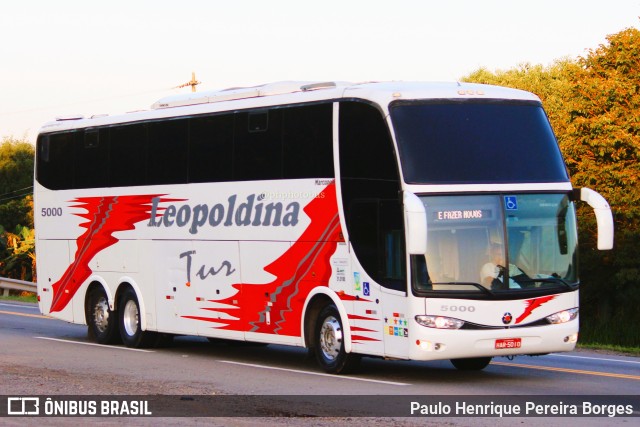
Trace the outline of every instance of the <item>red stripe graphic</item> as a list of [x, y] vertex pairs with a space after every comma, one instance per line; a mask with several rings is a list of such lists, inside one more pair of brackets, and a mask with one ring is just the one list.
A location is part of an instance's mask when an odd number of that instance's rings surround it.
[[373, 330], [361, 327], [355, 326], [351, 326], [351, 330], [353, 331], [362, 332], [378, 332], [375, 330]]
[[365, 299], [355, 295], [350, 295], [345, 293], [341, 291], [342, 292], [338, 292], [338, 296], [341, 300], [346, 301], [351, 301], [368, 302], [372, 302], [371, 300]]
[[[304, 302], [312, 289], [318, 286], [327, 286], [331, 275], [330, 257], [335, 253], [338, 242], [343, 241], [338, 214], [335, 190], [335, 184], [331, 183], [303, 209], [312, 221], [296, 242], [281, 256], [263, 269], [277, 277], [272, 282], [263, 284], [241, 283], [232, 285], [237, 291], [233, 296], [223, 299], [209, 301], [227, 304], [229, 308], [211, 308], [207, 307], [201, 309], [241, 317], [234, 319], [224, 319], [212, 318], [212, 321], [227, 323], [220, 329], [276, 334], [292, 336], [300, 336], [301, 315]], [[191, 319], [205, 320], [205, 318], [193, 316], [182, 316]]]
[[528, 317], [535, 309], [552, 300], [557, 296], [552, 294], [552, 296], [548, 296], [526, 300], [525, 305], [526, 309], [516, 320], [515, 324], [518, 324]]
[[352, 314], [348, 314], [348, 319], [353, 320], [371, 320], [376, 321], [380, 319], [368, 317]]
[[352, 335], [352, 342], [355, 343], [359, 342], [360, 341], [381, 341], [378, 339], [372, 338], [364, 336], [358, 335]]
[[[118, 242], [117, 238], [113, 237], [114, 232], [133, 230], [136, 223], [149, 219], [151, 214], [151, 200], [162, 195], [136, 195], [132, 196], [121, 196], [91, 197], [74, 199], [71, 207], [85, 209], [86, 213], [74, 214], [88, 221], [79, 225], [87, 230], [77, 239], [77, 248], [73, 262], [58, 281], [52, 285], [53, 293], [53, 298], [50, 312], [62, 311], [68, 304], [84, 281], [92, 274], [89, 264], [96, 254]], [[172, 201], [172, 199], [161, 199], [161, 201]]]

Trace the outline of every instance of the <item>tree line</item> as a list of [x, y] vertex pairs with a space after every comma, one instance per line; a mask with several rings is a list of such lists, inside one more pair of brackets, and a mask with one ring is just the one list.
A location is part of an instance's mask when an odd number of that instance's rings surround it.
[[[640, 113], [640, 30], [629, 28], [607, 37], [607, 42], [576, 59], [561, 59], [548, 66], [523, 64], [512, 69], [494, 72], [481, 68], [464, 77], [463, 81], [500, 85], [526, 90], [537, 94], [542, 100], [566, 161], [574, 187], [590, 187], [601, 193], [613, 207], [615, 223], [615, 246], [613, 251], [596, 251], [596, 221], [590, 207], [578, 207], [581, 284], [581, 341], [640, 347], [640, 250]], [[35, 261], [33, 219], [32, 179], [34, 151], [32, 144], [11, 138], [4, 138], [0, 147], [0, 276], [35, 281]]]
[[33, 185], [34, 147], [28, 142], [12, 138], [3, 138], [0, 148], [0, 276], [30, 281], [35, 280], [35, 233], [33, 221]]
[[615, 245], [612, 251], [596, 251], [596, 223], [594, 214], [588, 206], [578, 207], [581, 284], [581, 341], [640, 347], [640, 269], [640, 149], [640, 31], [632, 27], [607, 37], [608, 42], [588, 51], [584, 57], [558, 60], [549, 66], [522, 64], [512, 69], [493, 72], [481, 68], [464, 77], [464, 81], [505, 86], [526, 90], [537, 94], [542, 100], [564, 156], [574, 187], [589, 187], [601, 193], [609, 202], [614, 213], [615, 229]]

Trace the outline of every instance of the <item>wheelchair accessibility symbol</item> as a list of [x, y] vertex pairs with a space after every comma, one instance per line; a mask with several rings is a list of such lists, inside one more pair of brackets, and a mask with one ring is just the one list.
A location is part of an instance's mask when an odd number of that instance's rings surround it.
[[515, 196], [505, 196], [504, 201], [505, 199], [505, 206], [506, 210], [516, 210], [518, 209], [517, 202], [517, 197]]

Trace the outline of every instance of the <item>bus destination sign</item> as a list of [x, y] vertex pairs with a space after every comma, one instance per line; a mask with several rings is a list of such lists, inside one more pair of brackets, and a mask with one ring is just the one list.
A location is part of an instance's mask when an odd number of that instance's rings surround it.
[[487, 209], [475, 209], [455, 210], [440, 210], [434, 212], [435, 221], [448, 221], [471, 220], [476, 220], [489, 219], [492, 217], [491, 210]]

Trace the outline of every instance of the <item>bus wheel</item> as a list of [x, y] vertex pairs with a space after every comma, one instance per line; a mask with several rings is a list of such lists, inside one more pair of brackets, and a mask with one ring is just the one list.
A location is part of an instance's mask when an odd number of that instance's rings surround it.
[[315, 348], [316, 359], [324, 370], [329, 373], [340, 374], [348, 373], [358, 366], [360, 360], [360, 356], [352, 353], [346, 353], [344, 348], [343, 329], [341, 319], [337, 308], [333, 305], [328, 305], [319, 314], [316, 325], [314, 348]]
[[119, 342], [118, 323], [116, 313], [110, 310], [106, 293], [102, 288], [95, 288], [89, 293], [86, 318], [88, 326], [88, 335], [96, 342], [100, 344], [113, 344]]
[[148, 331], [142, 331], [140, 323], [140, 308], [137, 296], [133, 289], [128, 288], [124, 293], [120, 299], [119, 310], [119, 325], [120, 333], [123, 343], [128, 347], [137, 348], [150, 347], [157, 341], [157, 337], [155, 333]]
[[455, 367], [459, 370], [481, 370], [485, 368], [491, 361], [493, 357], [480, 357], [478, 358], [474, 358], [452, 359], [450, 360], [454, 367]]

